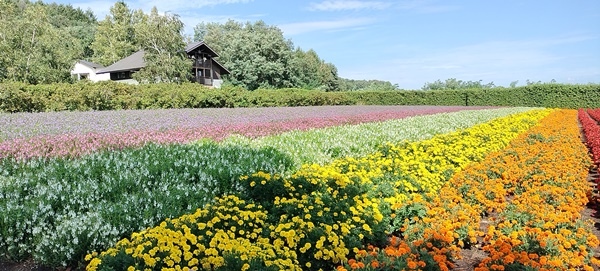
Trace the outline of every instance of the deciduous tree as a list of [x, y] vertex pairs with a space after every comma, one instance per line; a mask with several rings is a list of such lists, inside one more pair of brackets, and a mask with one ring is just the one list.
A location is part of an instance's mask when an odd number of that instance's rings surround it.
[[144, 15], [141, 19], [135, 26], [135, 31], [136, 43], [144, 50], [146, 66], [141, 70], [134, 74], [134, 78], [141, 82], [176, 82], [187, 81], [190, 74], [191, 60], [188, 59], [184, 49], [185, 47], [183, 35], [183, 24], [177, 15], [171, 14], [160, 15], [155, 6], [149, 15]]
[[110, 14], [105, 17], [105, 19], [99, 22], [93, 43], [91, 44], [91, 48], [94, 52], [92, 60], [103, 65], [108, 66], [140, 49], [135, 40], [135, 34], [134, 25], [138, 16], [134, 16], [134, 12], [130, 10], [126, 3], [122, 1], [117, 1], [110, 9]]
[[268, 26], [262, 21], [241, 23], [231, 20], [223, 24], [216, 23], [200, 24], [195, 27], [195, 40], [203, 40], [219, 53], [219, 61], [223, 63], [232, 73], [227, 77], [231, 83], [253, 90], [259, 88], [282, 88], [294, 86], [293, 72], [290, 68], [293, 57], [293, 45], [291, 41], [284, 38], [282, 31], [274, 26]]
[[70, 77], [69, 71], [75, 60], [83, 54], [83, 49], [81, 44], [67, 29], [55, 27], [51, 22], [51, 18], [45, 5], [40, 2], [32, 4], [26, 1], [20, 2], [2, 0], [1, 4], [2, 10], [0, 29], [0, 55], [2, 55], [0, 73], [3, 80], [18, 81], [34, 84], [68, 81]]

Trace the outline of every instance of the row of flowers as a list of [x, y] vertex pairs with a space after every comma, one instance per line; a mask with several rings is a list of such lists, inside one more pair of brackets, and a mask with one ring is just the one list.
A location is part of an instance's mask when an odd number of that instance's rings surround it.
[[331, 125], [352, 124], [401, 118], [412, 116], [436, 114], [446, 112], [453, 112], [466, 110], [491, 109], [495, 107], [469, 106], [399, 106], [353, 105], [349, 106], [286, 107], [228, 108], [174, 109], [119, 110], [111, 111], [74, 111], [0, 114], [0, 122], [3, 128], [0, 132], [0, 142], [20, 138], [28, 138], [45, 135], [100, 133], [123, 133], [135, 130], [142, 131], [165, 131], [185, 127], [191, 128], [200, 127], [221, 126], [234, 127], [245, 124], [266, 123], [285, 123], [296, 120], [305, 122], [302, 127], [308, 128], [327, 127]]
[[273, 174], [290, 175], [298, 170], [303, 162], [325, 164], [338, 156], [355, 157], [374, 152], [380, 142], [430, 138], [436, 133], [452, 131], [513, 113], [529, 110], [525, 108], [501, 108], [490, 110], [474, 110], [413, 117], [376, 123], [366, 123], [292, 132], [253, 139], [232, 137], [219, 143], [209, 140], [200, 141], [190, 144], [146, 145], [140, 148], [106, 152], [99, 152], [72, 159], [56, 158], [26, 160], [0, 159], [0, 250], [0, 257], [17, 261], [29, 258], [48, 266], [76, 265], [91, 250], [103, 250], [113, 245], [122, 237], [157, 224], [167, 218], [189, 213], [223, 195], [237, 193], [242, 187], [239, 178], [261, 170]]
[[[486, 154], [504, 148], [511, 140], [549, 114], [552, 110], [534, 110], [501, 118], [463, 130], [435, 136], [428, 140], [385, 145], [377, 152], [362, 158], [344, 157], [325, 165], [314, 164], [306, 165], [289, 177], [260, 172], [243, 177], [241, 193], [224, 198], [214, 205], [199, 209], [196, 213], [165, 221], [160, 226], [133, 234], [131, 238], [121, 240], [112, 249], [88, 255], [88, 270], [114, 269], [159, 270], [163, 268], [217, 270], [266, 270], [270, 268], [276, 270], [331, 269], [337, 264], [348, 262], [348, 258], [363, 254], [360, 249], [367, 243], [382, 247], [390, 241], [390, 234], [405, 230], [402, 225], [410, 216], [399, 207], [408, 202], [422, 200], [421, 194], [436, 193], [451, 176], [474, 161], [480, 161]], [[437, 244], [423, 243], [418, 244], [425, 252], [418, 250], [406, 264], [420, 266], [432, 263], [442, 264], [451, 260], [451, 249], [441, 248], [438, 243], [453, 243], [455, 236], [448, 230], [434, 231], [423, 229]], [[419, 233], [415, 230], [409, 234], [414, 240]]]
[[599, 244], [597, 237], [591, 232], [592, 225], [590, 221], [582, 221], [581, 214], [587, 202], [590, 189], [587, 180], [588, 171], [591, 165], [587, 150], [580, 138], [580, 132], [577, 122], [577, 110], [563, 110], [546, 119], [516, 142], [506, 151], [513, 151], [516, 155], [506, 154], [502, 159], [507, 162], [497, 164], [504, 165], [504, 171], [499, 170], [507, 195], [512, 197], [499, 215], [497, 224], [489, 228], [485, 240], [490, 243], [483, 248], [491, 255], [481, 263], [481, 270], [499, 270], [501, 266], [513, 269], [535, 268], [541, 270], [570, 270], [574, 269], [593, 270], [592, 266], [600, 263], [594, 258], [593, 251]]
[[[575, 268], [590, 270], [599, 263], [593, 258], [593, 250], [598, 244], [598, 240], [590, 231], [590, 225], [580, 219], [580, 213], [587, 200], [586, 193], [590, 191], [585, 180], [590, 163], [585, 147], [580, 143], [575, 110], [562, 110], [553, 113], [527, 132], [515, 139], [507, 148], [489, 155], [483, 161], [471, 165], [453, 177], [440, 191], [439, 195], [427, 195], [422, 198], [416, 198], [399, 207], [400, 212], [408, 215], [402, 224], [399, 236], [394, 238], [391, 244], [383, 249], [372, 247], [357, 254], [356, 258], [339, 267], [338, 270], [420, 270], [426, 267], [436, 270], [447, 270], [452, 267], [460, 247], [482, 246], [488, 255], [475, 270], [569, 270]], [[480, 230], [484, 219], [496, 221], [485, 231]], [[430, 258], [437, 262], [432, 266]]]
[[[600, 167], [600, 126], [597, 121], [600, 121], [600, 110], [590, 110], [578, 109], [578, 118], [582, 126], [582, 129], [586, 140], [586, 144], [589, 148], [593, 158], [595, 164]], [[596, 113], [596, 115], [593, 114]]]
[[593, 118], [596, 122], [600, 122], [600, 108], [595, 108], [597, 109], [587, 109], [586, 111], [592, 119]]
[[[10, 134], [8, 140], [0, 140], [0, 158], [11, 157], [18, 159], [29, 159], [37, 157], [76, 157], [98, 151], [113, 150], [142, 146], [149, 143], [161, 144], [178, 143], [185, 143], [201, 139], [221, 140], [232, 134], [237, 134], [253, 138], [281, 133], [294, 130], [306, 130], [325, 127], [391, 120], [416, 116], [458, 111], [461, 107], [448, 107], [414, 108], [406, 110], [382, 107], [377, 110], [364, 108], [367, 112], [363, 113], [349, 112], [338, 112], [334, 110], [316, 109], [323, 115], [307, 114], [303, 108], [287, 110], [299, 113], [295, 117], [278, 109], [273, 109], [273, 116], [264, 116], [260, 119], [253, 116], [239, 116], [237, 120], [231, 120], [230, 116], [222, 116], [217, 119], [209, 119], [205, 116], [190, 113], [189, 119], [195, 120], [200, 119], [199, 124], [189, 120], [184, 125], [173, 127], [172, 122], [178, 123], [183, 116], [172, 116], [177, 111], [167, 110], [150, 112], [145, 115], [128, 117], [122, 113], [113, 113], [114, 117], [110, 112], [95, 113], [103, 115], [97, 117], [102, 119], [91, 121], [80, 120], [68, 123], [72, 126], [83, 126], [82, 132], [72, 131], [68, 132], [54, 131], [56, 125], [40, 119], [42, 127], [51, 131], [36, 131], [34, 136], [24, 136], [13, 138]], [[146, 118], [143, 123], [132, 123], [139, 126], [124, 125], [127, 130], [113, 128], [97, 127], [88, 127], [90, 123], [105, 122], [107, 117], [115, 123], [121, 123], [128, 119]], [[5, 129], [18, 131], [28, 129], [23, 127], [36, 127], [41, 124], [28, 125], [9, 118]], [[89, 112], [71, 113], [89, 117], [93, 117]], [[163, 119], [162, 124], [154, 124], [161, 122], [156, 119]]]

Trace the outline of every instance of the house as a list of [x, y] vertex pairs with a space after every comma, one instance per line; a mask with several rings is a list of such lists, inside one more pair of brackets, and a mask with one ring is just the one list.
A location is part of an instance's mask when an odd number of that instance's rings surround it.
[[[190, 43], [186, 46], [185, 51], [189, 58], [193, 60], [190, 71], [192, 81], [205, 85], [205, 86], [220, 87], [222, 83], [222, 76], [231, 73], [227, 69], [216, 60], [214, 58], [218, 57], [218, 54], [204, 43], [204, 41]], [[144, 51], [140, 50], [127, 57], [122, 59], [107, 67], [99, 69], [96, 73], [98, 75], [103, 75], [104, 80], [110, 80], [128, 83], [137, 84], [138, 82], [132, 78], [132, 74], [145, 67], [144, 55]]]
[[99, 70], [105, 68], [102, 65], [84, 60], [81, 60], [76, 63], [74, 67], [71, 71], [71, 75], [77, 77], [77, 80], [89, 80], [93, 82], [108, 80], [110, 79], [108, 74], [98, 74]]
[[144, 51], [140, 50], [127, 57], [124, 58], [116, 62], [109, 66], [102, 69], [97, 73], [104, 74], [108, 75], [108, 79], [113, 81], [117, 81], [125, 83], [135, 84], [139, 83], [134, 79], [132, 78], [132, 74], [145, 66], [144, 55]]
[[204, 85], [218, 87], [222, 84], [222, 75], [229, 74], [230, 72], [216, 60], [213, 58], [218, 57], [218, 54], [202, 41], [190, 43], [186, 46], [185, 50], [189, 58], [193, 59], [192, 68], [192, 79], [193, 81]]

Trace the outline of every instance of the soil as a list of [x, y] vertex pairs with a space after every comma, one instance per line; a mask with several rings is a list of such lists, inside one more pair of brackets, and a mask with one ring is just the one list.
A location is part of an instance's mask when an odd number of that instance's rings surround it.
[[12, 262], [0, 262], [0, 271], [51, 271], [52, 269], [47, 268], [39, 266], [32, 261], [33, 260], [28, 260], [28, 261], [16, 263]]
[[[593, 192], [590, 201], [582, 213], [582, 220], [590, 220], [594, 222], [592, 229], [591, 229], [593, 233], [599, 240], [600, 238], [600, 191], [598, 191], [595, 181], [600, 180], [600, 174], [597, 168], [593, 168], [588, 176], [588, 180], [590, 184], [593, 188]], [[593, 250], [595, 258], [600, 258], [600, 246]], [[594, 265], [594, 270], [599, 271], [600, 267]]]

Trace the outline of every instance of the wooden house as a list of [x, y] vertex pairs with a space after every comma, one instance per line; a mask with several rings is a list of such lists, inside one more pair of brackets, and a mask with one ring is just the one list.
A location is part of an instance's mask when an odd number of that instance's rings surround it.
[[[223, 81], [221, 76], [231, 73], [215, 59], [219, 55], [204, 43], [203, 41], [190, 43], [186, 46], [185, 51], [189, 58], [193, 60], [190, 69], [192, 81], [207, 86], [220, 87]], [[110, 80], [127, 83], [137, 84], [138, 82], [132, 78], [133, 74], [146, 66], [144, 58], [145, 51], [141, 50], [127, 57], [120, 60], [107, 67], [99, 69], [95, 74], [103, 75], [104, 80]]]

